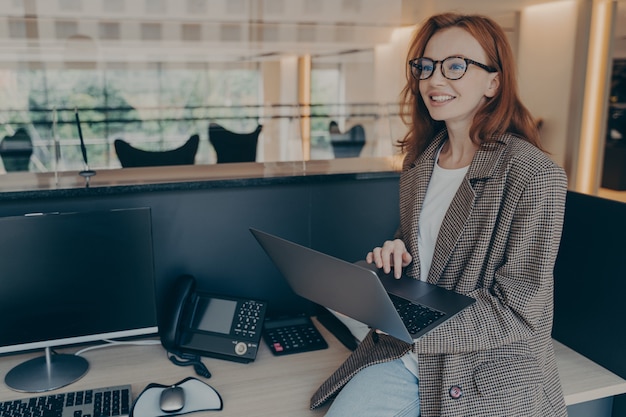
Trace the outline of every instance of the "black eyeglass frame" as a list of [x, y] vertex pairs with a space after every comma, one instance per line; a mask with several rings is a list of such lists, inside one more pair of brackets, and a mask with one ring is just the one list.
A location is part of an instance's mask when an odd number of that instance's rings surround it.
[[[462, 59], [466, 64], [464, 72], [457, 78], [451, 78], [446, 75], [444, 69], [443, 65], [440, 65], [440, 69], [443, 76], [447, 79], [452, 80], [456, 80], [460, 79], [464, 76], [468, 69], [470, 64], [475, 65], [490, 73], [493, 73], [498, 71], [496, 68], [489, 66], [465, 57], [459, 56], [450, 56], [440, 60], [434, 60], [430, 58], [422, 57], [412, 59], [408, 62], [411, 69], [411, 74], [413, 78], [419, 81], [429, 79], [434, 73], [436, 69], [437, 64], [443, 64], [446, 60], [451, 59]], [[418, 67], [418, 62], [423, 59], [427, 59], [433, 63], [433, 71], [426, 78], [421, 78], [415, 74], [414, 70], [420, 71]]]

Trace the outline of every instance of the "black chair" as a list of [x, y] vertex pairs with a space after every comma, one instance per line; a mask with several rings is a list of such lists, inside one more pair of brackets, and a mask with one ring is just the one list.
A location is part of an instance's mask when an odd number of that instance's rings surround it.
[[27, 171], [29, 170], [30, 159], [33, 152], [33, 145], [30, 137], [25, 128], [18, 128], [12, 136], [5, 136], [0, 144], [0, 155], [6, 172]]
[[162, 166], [179, 165], [190, 165], [194, 164], [199, 144], [199, 135], [193, 134], [187, 141], [187, 142], [178, 148], [165, 151], [148, 151], [136, 148], [131, 145], [122, 139], [115, 139], [114, 144], [115, 150], [119, 160], [123, 168], [134, 167]]
[[[333, 126], [331, 121], [330, 132], [330, 138], [335, 158], [358, 157], [360, 154], [366, 142], [365, 135], [365, 131], [362, 125], [359, 124], [354, 126], [345, 133], [333, 133], [332, 130]], [[335, 132], [339, 131], [335, 123]]]
[[226, 129], [217, 123], [210, 123], [208, 128], [209, 140], [216, 152], [217, 156], [217, 163], [246, 162], [255, 162], [256, 158], [258, 138], [263, 126], [259, 124], [256, 129], [249, 133], [236, 133]]

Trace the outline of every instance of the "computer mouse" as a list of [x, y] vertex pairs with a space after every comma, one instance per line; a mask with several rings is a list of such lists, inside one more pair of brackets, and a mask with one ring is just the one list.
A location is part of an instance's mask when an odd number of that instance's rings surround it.
[[167, 413], [171, 413], [179, 411], [184, 407], [185, 399], [185, 394], [183, 388], [176, 386], [172, 386], [163, 390], [160, 396], [160, 406], [161, 410]]

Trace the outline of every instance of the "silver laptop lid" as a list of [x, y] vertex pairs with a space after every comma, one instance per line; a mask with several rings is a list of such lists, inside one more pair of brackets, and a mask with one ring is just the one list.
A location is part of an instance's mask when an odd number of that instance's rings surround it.
[[414, 340], [407, 330], [375, 272], [370, 269], [339, 259], [256, 229], [250, 228], [252, 233], [285, 278], [294, 292], [302, 297], [350, 317], [389, 334], [410, 344]]

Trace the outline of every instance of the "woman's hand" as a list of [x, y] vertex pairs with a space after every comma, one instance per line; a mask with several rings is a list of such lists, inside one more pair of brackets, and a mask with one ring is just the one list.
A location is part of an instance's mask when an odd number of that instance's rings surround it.
[[386, 274], [390, 273], [392, 268], [396, 279], [400, 278], [402, 273], [402, 269], [411, 263], [412, 257], [407, 250], [403, 241], [399, 239], [385, 241], [382, 247], [377, 247], [367, 254], [366, 259], [367, 263], [374, 263], [378, 268], [382, 268]]

